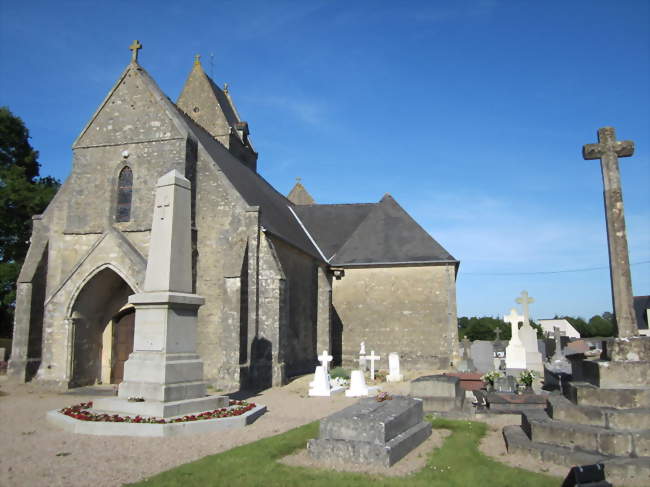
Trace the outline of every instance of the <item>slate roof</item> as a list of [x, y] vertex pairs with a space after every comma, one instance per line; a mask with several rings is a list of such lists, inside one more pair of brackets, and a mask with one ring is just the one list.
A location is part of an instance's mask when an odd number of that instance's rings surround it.
[[323, 205], [297, 205], [294, 210], [331, 265], [344, 266], [382, 264], [447, 262], [458, 264], [457, 260], [427, 233], [388, 193], [377, 204]]

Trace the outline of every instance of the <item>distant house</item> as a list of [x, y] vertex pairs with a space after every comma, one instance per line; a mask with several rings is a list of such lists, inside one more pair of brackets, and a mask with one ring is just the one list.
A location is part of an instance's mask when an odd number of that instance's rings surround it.
[[650, 296], [635, 296], [633, 299], [633, 304], [636, 316], [637, 324], [639, 331], [640, 335], [650, 336], [649, 324], [650, 320]]
[[565, 319], [541, 319], [537, 322], [542, 328], [544, 333], [548, 332], [552, 335], [554, 331], [554, 327], [560, 328], [561, 335], [563, 335], [572, 338], [579, 338], [581, 337], [578, 331]]

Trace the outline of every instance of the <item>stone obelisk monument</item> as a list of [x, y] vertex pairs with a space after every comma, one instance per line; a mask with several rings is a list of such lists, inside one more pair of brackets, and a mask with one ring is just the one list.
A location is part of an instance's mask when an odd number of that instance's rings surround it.
[[605, 127], [598, 130], [598, 144], [587, 144], [583, 146], [583, 156], [585, 160], [600, 159], [604, 189], [604, 198], [608, 239], [613, 306], [617, 324], [619, 337], [627, 337], [639, 335], [633, 307], [633, 298], [624, 212], [618, 158], [631, 156], [634, 151], [634, 143], [630, 141], [617, 141], [614, 127]]
[[160, 178], [157, 182], [148, 260], [143, 292], [129, 297], [129, 302], [135, 305], [134, 349], [124, 366], [124, 380], [118, 387], [118, 399], [102, 399], [95, 402], [95, 408], [149, 416], [166, 417], [215, 409], [229, 404], [226, 396], [206, 396], [206, 384], [203, 380], [203, 363], [196, 351], [197, 309], [205, 302], [202, 297], [192, 293], [192, 278], [190, 218], [191, 193], [189, 181], [175, 169]]

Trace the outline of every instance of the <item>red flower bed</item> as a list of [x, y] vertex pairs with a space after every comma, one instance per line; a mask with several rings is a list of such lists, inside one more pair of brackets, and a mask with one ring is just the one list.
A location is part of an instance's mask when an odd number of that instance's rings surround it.
[[61, 409], [60, 412], [73, 418], [84, 421], [111, 422], [162, 424], [185, 422], [228, 417], [239, 416], [256, 407], [255, 403], [250, 403], [243, 401], [230, 400], [230, 406], [210, 411], [203, 412], [196, 415], [188, 415], [170, 420], [166, 420], [161, 418], [134, 416], [136, 417], [125, 416], [93, 413], [89, 411], [93, 404], [92, 401]]

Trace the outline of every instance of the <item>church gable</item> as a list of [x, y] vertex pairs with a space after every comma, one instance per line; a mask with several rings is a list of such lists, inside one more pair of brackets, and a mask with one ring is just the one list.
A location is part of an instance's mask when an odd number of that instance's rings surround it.
[[108, 145], [120, 145], [157, 140], [167, 140], [181, 137], [182, 133], [164, 105], [164, 96], [149, 75], [138, 65], [132, 63], [127, 68], [75, 142], [72, 148], [88, 147]]

